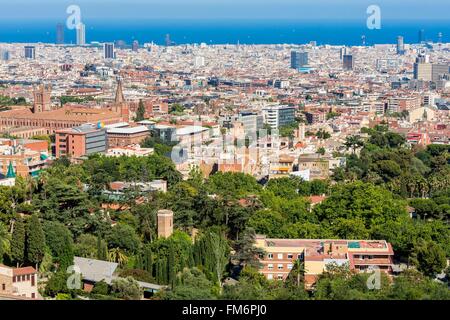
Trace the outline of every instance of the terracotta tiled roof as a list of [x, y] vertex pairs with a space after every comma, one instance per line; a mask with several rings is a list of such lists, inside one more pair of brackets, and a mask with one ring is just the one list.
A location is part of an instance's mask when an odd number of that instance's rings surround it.
[[13, 275], [15, 276], [24, 275], [33, 274], [37, 273], [36, 269], [30, 266], [26, 267], [20, 268], [13, 268]]

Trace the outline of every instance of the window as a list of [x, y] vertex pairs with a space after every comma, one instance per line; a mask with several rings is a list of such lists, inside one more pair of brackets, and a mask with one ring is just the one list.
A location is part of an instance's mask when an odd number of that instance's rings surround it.
[[273, 254], [271, 253], [268, 254], [268, 259], [273, 259]]
[[6, 289], [6, 285], [4, 282], [2, 285], [2, 290], [5, 291]]
[[283, 280], [283, 275], [282, 274], [278, 274], [277, 277], [278, 280]]
[[273, 264], [268, 264], [268, 268], [269, 270], [273, 270]]
[[293, 257], [293, 254], [287, 254], [287, 258], [290, 259], [294, 258]]
[[283, 254], [281, 253], [278, 254], [278, 259], [283, 259]]
[[277, 270], [282, 270], [283, 268], [283, 264], [278, 264], [277, 268], [279, 269]]
[[35, 286], [35, 275], [31, 275], [31, 286]]
[[13, 276], [13, 283], [17, 282], [16, 281], [16, 276]]
[[268, 274], [267, 277], [268, 280], [272, 280], [273, 278], [273, 274]]
[[293, 266], [292, 264], [288, 264], [287, 266], [288, 270], [290, 270], [294, 267]]
[[31, 296], [32, 299], [35, 299], [35, 293], [32, 293]]
[[26, 280], [29, 281], [30, 279], [30, 275], [28, 273], [27, 278]]

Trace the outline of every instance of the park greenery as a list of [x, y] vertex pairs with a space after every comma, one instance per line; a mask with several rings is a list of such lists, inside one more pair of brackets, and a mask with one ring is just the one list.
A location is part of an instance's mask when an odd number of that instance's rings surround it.
[[[33, 265], [50, 277], [42, 294], [59, 299], [72, 299], [83, 293], [66, 288], [67, 267], [71, 265], [75, 256], [118, 262], [120, 278], [109, 285], [104, 282], [97, 283], [89, 296], [94, 299], [135, 299], [139, 297], [137, 280], [166, 286], [155, 297], [159, 299], [401, 299], [450, 299], [447, 285], [435, 280], [436, 275], [449, 272], [445, 264], [450, 255], [450, 186], [449, 145], [430, 145], [425, 148], [407, 146], [403, 137], [380, 126], [373, 129], [366, 129], [358, 136], [348, 137], [345, 146], [348, 150], [346, 167], [336, 169], [330, 180], [309, 182], [293, 177], [274, 179], [262, 186], [254, 177], [240, 173], [215, 173], [206, 180], [198, 168], [193, 168], [185, 181], [163, 149], [147, 157], [107, 157], [95, 154], [80, 164], [72, 164], [62, 157], [35, 179], [18, 177], [14, 187], [0, 187], [0, 262], [13, 266]], [[392, 243], [397, 259], [411, 267], [392, 279], [383, 276], [381, 290], [369, 290], [366, 285], [368, 274], [355, 274], [345, 267], [330, 267], [319, 279], [314, 292], [305, 292], [302, 263], [297, 262], [286, 282], [269, 281], [257, 272], [260, 250], [254, 247], [256, 233], [273, 238], [384, 239]], [[111, 199], [106, 192], [113, 181], [147, 182], [161, 178], [168, 182], [168, 192], [146, 192], [131, 190], [119, 199]], [[170, 238], [158, 238], [156, 215], [159, 209], [173, 209], [175, 231]], [[313, 207], [309, 198], [314, 195], [326, 195], [325, 200]], [[119, 202], [120, 210], [107, 209], [105, 205]], [[156, 150], [162, 141], [148, 141]]]

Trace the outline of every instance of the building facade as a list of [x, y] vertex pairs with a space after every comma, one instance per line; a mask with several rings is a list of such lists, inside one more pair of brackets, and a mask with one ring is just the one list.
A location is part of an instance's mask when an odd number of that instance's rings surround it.
[[87, 155], [98, 153], [105, 153], [107, 149], [107, 139], [106, 130], [102, 128], [98, 128], [91, 124], [87, 124], [69, 129], [60, 130], [56, 131], [55, 135], [56, 157], [59, 158], [65, 156], [65, 157], [76, 158]]
[[295, 121], [295, 107], [289, 106], [279, 105], [281, 106], [270, 106], [262, 108], [263, 114], [264, 122], [269, 125], [273, 129], [278, 129], [283, 126], [291, 124]]
[[392, 272], [393, 259], [394, 253], [391, 245], [384, 240], [344, 240], [312, 239], [268, 239], [263, 236], [257, 236], [256, 243], [256, 247], [263, 249], [265, 253], [258, 258], [261, 264], [259, 272], [265, 276], [268, 280], [285, 280], [293, 268], [297, 261], [304, 264], [305, 274], [305, 289], [313, 289], [318, 278], [322, 273], [326, 271], [329, 264], [343, 265], [347, 265], [349, 269], [359, 273], [376, 269], [389, 274]]
[[32, 267], [14, 268], [8, 267], [0, 264], [0, 295], [24, 297], [32, 299], [39, 299], [37, 284], [38, 280], [38, 274], [36, 270]]

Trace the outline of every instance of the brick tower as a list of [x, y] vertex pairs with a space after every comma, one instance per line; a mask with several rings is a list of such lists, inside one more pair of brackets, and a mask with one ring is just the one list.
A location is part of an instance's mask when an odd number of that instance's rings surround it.
[[32, 111], [34, 112], [32, 113], [38, 113], [52, 110], [51, 105], [51, 86], [49, 85], [44, 85], [44, 84], [34, 89], [33, 96], [34, 98]]
[[160, 237], [167, 238], [171, 236], [173, 232], [173, 211], [169, 210], [159, 210], [157, 213], [157, 219], [158, 229], [157, 227], [158, 237]]

